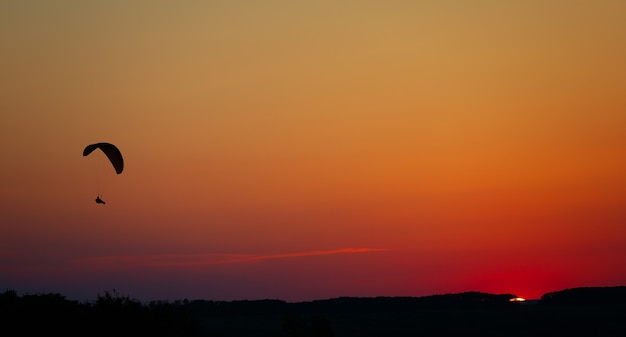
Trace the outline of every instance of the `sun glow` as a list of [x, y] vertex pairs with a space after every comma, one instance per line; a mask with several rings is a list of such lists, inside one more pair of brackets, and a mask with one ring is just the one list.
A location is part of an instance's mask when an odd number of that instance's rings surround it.
[[509, 299], [510, 302], [525, 302], [526, 300], [524, 298], [520, 297], [517, 297]]

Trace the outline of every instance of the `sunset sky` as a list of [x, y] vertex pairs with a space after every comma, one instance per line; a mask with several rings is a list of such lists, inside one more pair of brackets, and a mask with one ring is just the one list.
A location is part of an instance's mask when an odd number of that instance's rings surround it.
[[[429, 1], [378, 0], [54, 1], [0, 1], [0, 291], [11, 289], [23, 293], [59, 293], [72, 299], [89, 300], [108, 290], [142, 300], [206, 299], [211, 300], [268, 299], [298, 301], [348, 296], [418, 296], [469, 291], [510, 293], [529, 298], [570, 287], [626, 285], [626, 0], [451, 0]], [[126, 167], [122, 175], [98, 162], [104, 156], [81, 156], [84, 146], [98, 142], [113, 142], [123, 153]], [[99, 192], [107, 204], [93, 202]]]

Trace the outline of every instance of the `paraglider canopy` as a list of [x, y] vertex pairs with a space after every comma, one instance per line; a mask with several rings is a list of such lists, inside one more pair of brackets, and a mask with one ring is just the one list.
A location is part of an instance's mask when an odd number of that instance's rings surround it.
[[121, 153], [115, 145], [108, 143], [103, 142], [87, 145], [83, 151], [83, 156], [87, 156], [95, 150], [100, 149], [107, 157], [113, 166], [117, 174], [123, 173], [124, 165], [123, 158]]

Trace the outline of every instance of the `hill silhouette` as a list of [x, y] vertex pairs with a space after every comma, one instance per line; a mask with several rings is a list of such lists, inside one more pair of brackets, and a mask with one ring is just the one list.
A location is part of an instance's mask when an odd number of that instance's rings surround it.
[[626, 305], [626, 286], [617, 286], [615, 287], [587, 287], [573, 288], [544, 294], [541, 298], [541, 303], [547, 305]]
[[250, 336], [285, 337], [290, 336], [470, 336], [626, 336], [626, 287], [589, 287], [568, 289], [545, 294], [538, 302], [519, 303], [510, 301], [515, 295], [472, 292], [415, 297], [347, 297], [292, 303], [274, 299], [260, 300], [226, 301], [197, 300], [155, 301], [145, 304], [114, 292], [106, 292], [91, 302], [72, 301], [59, 294], [29, 294], [20, 296], [10, 289], [0, 294], [0, 327], [2, 335], [43, 335], [60, 334], [66, 336]]

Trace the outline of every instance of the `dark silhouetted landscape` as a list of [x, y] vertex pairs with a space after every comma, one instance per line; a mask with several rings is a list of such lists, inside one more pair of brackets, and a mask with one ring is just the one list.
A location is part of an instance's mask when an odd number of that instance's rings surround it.
[[156, 301], [144, 303], [113, 291], [98, 295], [94, 301], [84, 302], [69, 300], [60, 294], [29, 294], [19, 295], [11, 289], [0, 294], [0, 318], [4, 335], [119, 336], [259, 336], [276, 337], [299, 336], [307, 337], [380, 336], [626, 336], [626, 286], [573, 288], [545, 294], [541, 299], [522, 302], [510, 301], [517, 296], [510, 294], [493, 294], [473, 292], [416, 297], [378, 297], [364, 298], [348, 297], [292, 303], [279, 300], [222, 301], [198, 300]]

